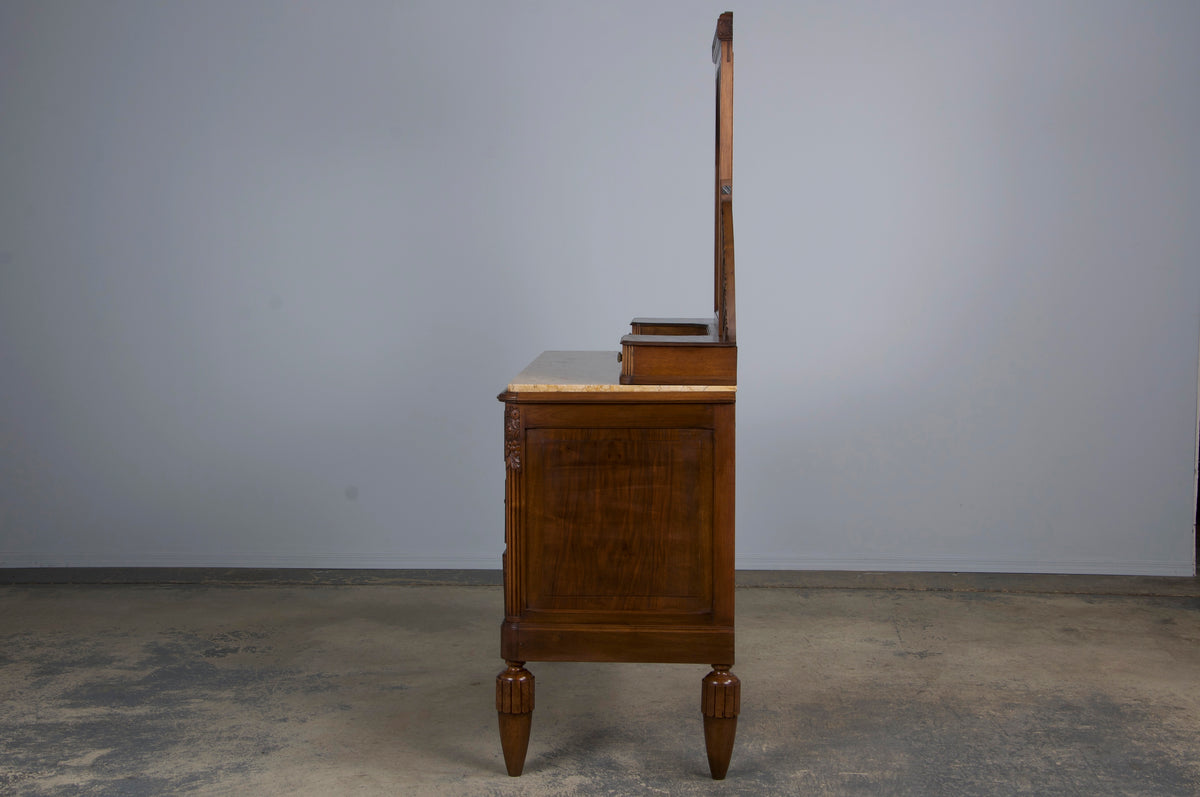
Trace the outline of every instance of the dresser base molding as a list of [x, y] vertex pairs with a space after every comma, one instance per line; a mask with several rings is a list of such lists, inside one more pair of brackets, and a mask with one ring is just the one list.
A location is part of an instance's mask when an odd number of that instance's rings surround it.
[[707, 664], [716, 661], [733, 661], [734, 647], [734, 628], [661, 628], [633, 627], [621, 625], [599, 626], [555, 624], [535, 625], [504, 622], [501, 631], [501, 654], [505, 659], [527, 661], [574, 661]]

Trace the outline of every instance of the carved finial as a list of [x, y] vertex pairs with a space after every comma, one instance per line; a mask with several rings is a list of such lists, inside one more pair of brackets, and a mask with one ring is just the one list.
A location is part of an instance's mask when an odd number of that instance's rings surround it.
[[732, 42], [732, 12], [724, 12], [718, 19], [712, 45], [712, 59], [714, 64], [720, 60], [720, 55], [721, 49], [720, 42], [725, 41]]
[[733, 32], [733, 13], [728, 11], [721, 14], [718, 19], [715, 36], [719, 39], [728, 41], [732, 40]]

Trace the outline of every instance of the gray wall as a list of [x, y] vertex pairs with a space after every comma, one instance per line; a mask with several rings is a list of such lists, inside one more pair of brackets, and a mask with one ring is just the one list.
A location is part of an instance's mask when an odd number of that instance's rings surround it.
[[[496, 567], [502, 544], [501, 388], [543, 348], [613, 349], [632, 315], [695, 315], [709, 307], [712, 89], [708, 47], [719, 5], [675, 3], [503, 3], [251, 0], [60, 2], [8, 0], [0, 5], [0, 565]], [[1192, 574], [1200, 301], [1200, 5], [1193, 2], [745, 2], [736, 4], [736, 165], [741, 379], [739, 405], [739, 566]]]

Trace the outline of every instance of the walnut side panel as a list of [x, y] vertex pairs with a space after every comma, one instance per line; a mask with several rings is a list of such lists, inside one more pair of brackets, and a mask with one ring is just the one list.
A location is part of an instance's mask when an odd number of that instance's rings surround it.
[[502, 656], [515, 661], [734, 662], [733, 591], [734, 393], [676, 395], [624, 393], [560, 394], [532, 392], [505, 396], [520, 411], [517, 418], [506, 408], [506, 433], [517, 434], [520, 444], [505, 447], [521, 464], [508, 470], [507, 501], [506, 620], [502, 628]]
[[526, 605], [531, 612], [551, 610], [712, 612], [713, 482], [713, 433], [710, 429], [648, 428], [530, 429], [526, 439], [528, 489], [540, 497], [537, 508], [531, 508], [524, 527], [527, 568], [525, 573]]

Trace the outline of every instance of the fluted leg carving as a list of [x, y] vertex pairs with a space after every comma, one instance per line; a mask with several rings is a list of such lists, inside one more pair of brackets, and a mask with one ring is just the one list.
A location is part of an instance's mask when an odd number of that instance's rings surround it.
[[712, 778], [718, 781], [725, 778], [731, 757], [736, 732], [737, 718], [740, 711], [740, 680], [730, 672], [730, 666], [713, 664], [713, 670], [702, 681], [702, 708], [706, 748]]
[[506, 670], [497, 675], [496, 703], [502, 747], [508, 774], [515, 777], [522, 774], [530, 733], [532, 712], [534, 707], [534, 675], [524, 668], [524, 661], [508, 661]]

